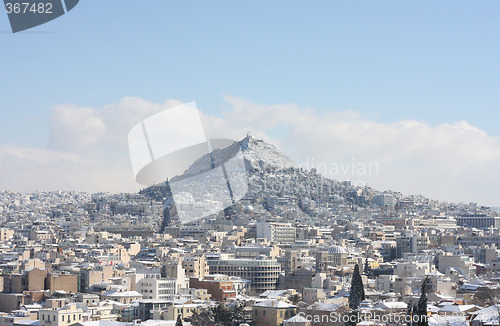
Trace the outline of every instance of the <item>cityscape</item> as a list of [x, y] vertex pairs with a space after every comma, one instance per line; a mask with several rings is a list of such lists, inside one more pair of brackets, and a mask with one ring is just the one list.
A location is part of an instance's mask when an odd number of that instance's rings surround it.
[[3, 0], [0, 12], [0, 326], [500, 326], [500, 0], [467, 1], [211, 0]]
[[[500, 280], [500, 216], [494, 209], [472, 203], [446, 203], [419, 196], [405, 196], [395, 191], [380, 192], [372, 188], [353, 186], [351, 182], [330, 180], [311, 170], [295, 167], [293, 161], [272, 145], [249, 135], [239, 142], [244, 154], [249, 181], [249, 191], [241, 200], [216, 214], [188, 223], [181, 223], [169, 191], [169, 181], [142, 189], [139, 193], [36, 192], [32, 193], [0, 192], [1, 240], [0, 324], [5, 325], [29, 325], [52, 326], [105, 324], [188, 325], [398, 325], [425, 322], [429, 325], [496, 325], [499, 319], [498, 301]], [[422, 297], [427, 301], [422, 313]]]

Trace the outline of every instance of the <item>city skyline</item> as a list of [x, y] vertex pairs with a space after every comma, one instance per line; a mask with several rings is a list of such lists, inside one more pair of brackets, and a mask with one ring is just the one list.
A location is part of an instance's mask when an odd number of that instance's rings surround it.
[[[464, 121], [432, 127], [422, 122], [414, 120], [399, 121], [394, 123], [381, 123], [369, 120], [359, 112], [350, 111], [338, 112], [325, 112], [292, 104], [269, 105], [256, 103], [246, 99], [225, 95], [224, 99], [230, 108], [219, 117], [206, 114], [200, 107], [207, 137], [241, 139], [249, 132], [256, 137], [273, 143], [286, 155], [292, 158], [298, 166], [308, 169], [314, 168], [327, 177], [340, 181], [349, 180], [358, 186], [369, 186], [380, 191], [390, 190], [401, 192], [406, 195], [417, 194], [446, 202], [475, 202], [497, 208], [496, 194], [498, 187], [494, 178], [488, 176], [495, 175], [500, 156], [499, 140]], [[4, 172], [0, 176], [3, 190], [30, 192], [38, 190], [69, 190], [95, 192], [136, 192], [142, 187], [135, 182], [127, 147], [127, 135], [131, 127], [142, 119], [162, 110], [178, 105], [182, 101], [171, 99], [159, 104], [139, 98], [126, 97], [117, 103], [99, 108], [85, 108], [74, 105], [60, 105], [55, 107], [49, 120], [50, 130], [49, 145], [45, 148], [36, 148], [9, 146], [0, 146], [3, 159], [0, 163]]]
[[265, 1], [5, 0], [0, 19], [0, 326], [421, 326], [500, 326], [500, 130], [498, 126], [500, 95], [500, 1], [458, 1]]
[[[377, 175], [335, 174], [329, 176], [339, 179], [346, 178], [381, 190], [390, 189], [448, 201], [471, 201], [500, 207], [496, 194], [499, 190], [500, 137], [497, 126], [500, 66], [497, 58], [500, 44], [496, 35], [498, 3], [490, 0], [479, 7], [467, 2], [406, 4], [344, 3], [319, 2], [314, 6], [298, 2], [254, 4], [225, 2], [206, 4], [151, 2], [139, 6], [130, 0], [119, 2], [84, 1], [63, 17], [28, 31], [11, 34], [7, 15], [0, 15], [0, 38], [2, 42], [0, 88], [2, 118], [0, 124], [0, 182], [2, 189], [33, 191], [37, 189], [136, 191], [121, 140], [124, 126], [156, 110], [165, 102], [176, 103], [195, 101], [215, 129], [225, 128], [234, 136], [241, 138], [249, 131], [276, 144], [299, 164], [334, 166], [341, 170], [356, 164], [378, 164]], [[114, 107], [113, 115], [125, 122], [116, 124], [108, 116]]]

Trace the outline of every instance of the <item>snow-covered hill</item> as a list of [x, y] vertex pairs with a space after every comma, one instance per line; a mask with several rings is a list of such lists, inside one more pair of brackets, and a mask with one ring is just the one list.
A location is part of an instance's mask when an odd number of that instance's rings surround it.
[[295, 163], [271, 144], [251, 136], [248, 136], [238, 142], [234, 142], [221, 140], [213, 140], [212, 146], [217, 149], [212, 150], [212, 155], [207, 154], [196, 160], [182, 175], [175, 177], [170, 181], [174, 182], [183, 179], [192, 177], [208, 171], [213, 168], [227, 162], [239, 152], [243, 153], [245, 160], [247, 171], [251, 173], [261, 172], [264, 170], [294, 168], [296, 167]]

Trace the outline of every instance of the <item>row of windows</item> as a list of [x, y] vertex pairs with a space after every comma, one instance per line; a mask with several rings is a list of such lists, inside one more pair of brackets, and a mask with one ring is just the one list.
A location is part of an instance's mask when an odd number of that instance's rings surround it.
[[[50, 321], [50, 315], [47, 315], [47, 319], [45, 319], [46, 315], [44, 314], [42, 314], [42, 320], [45, 321], [45, 320]], [[52, 319], [55, 323], [57, 315], [55, 314], [54, 314]], [[63, 322], [65, 321], [65, 316], [64, 313], [61, 317]], [[76, 314], [73, 314], [73, 321], [76, 321]], [[68, 322], [71, 321], [71, 315], [68, 315], [68, 319], [67, 320]], [[78, 319], [81, 320], [81, 314], [78, 314]]]
[[160, 290], [159, 289], [158, 294], [162, 295], [163, 294], [175, 294], [175, 293], [174, 289], [166, 289], [164, 290]]
[[166, 282], [164, 283], [159, 283], [158, 287], [161, 288], [170, 288], [175, 287], [175, 282], [170, 282], [166, 283]]
[[[219, 266], [218, 268], [219, 271], [240, 271], [259, 272], [274, 272], [272, 271], [279, 272], [280, 270], [280, 266], [274, 267], [263, 267], [257, 268], [253, 267], [249, 268], [250, 267], [233, 267]], [[214, 269], [217, 269], [217, 268], [214, 267]]]

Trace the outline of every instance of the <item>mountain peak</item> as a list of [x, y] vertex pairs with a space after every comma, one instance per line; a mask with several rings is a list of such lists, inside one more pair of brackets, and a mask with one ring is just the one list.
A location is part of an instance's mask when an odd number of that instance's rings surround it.
[[265, 169], [269, 167], [283, 169], [297, 166], [294, 161], [284, 154], [273, 145], [261, 139], [258, 139], [249, 134], [239, 142], [240, 146], [249, 165], [248, 167], [250, 170], [257, 171]]

